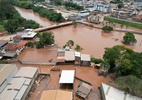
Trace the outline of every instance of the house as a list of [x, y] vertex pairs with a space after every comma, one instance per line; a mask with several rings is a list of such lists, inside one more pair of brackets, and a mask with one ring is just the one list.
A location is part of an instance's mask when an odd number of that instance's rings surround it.
[[57, 64], [59, 62], [60, 63], [64, 63], [62, 62], [67, 63], [72, 63], [76, 65], [88, 65], [86, 66], [90, 65], [90, 61], [91, 59], [90, 55], [86, 54], [81, 54], [80, 52], [76, 52], [72, 50], [69, 50], [67, 51], [63, 49], [63, 51], [61, 48], [59, 51], [58, 49], [57, 58]]
[[8, 44], [8, 41], [1, 41], [0, 39], [0, 48], [1, 48]]
[[36, 35], [37, 33], [32, 30], [34, 29], [25, 29], [24, 31], [18, 32], [17, 33], [18, 36], [21, 36], [21, 39], [24, 39], [22, 40], [27, 39], [33, 39]]
[[17, 50], [17, 44], [13, 43], [9, 43], [3, 48], [7, 51], [13, 51], [13, 52]]
[[111, 6], [109, 4], [101, 2], [95, 2], [94, 5], [95, 10], [101, 11], [102, 13], [106, 13], [110, 12], [111, 8]]
[[89, 15], [89, 11], [80, 11], [78, 14], [79, 17], [83, 18]]
[[15, 43], [19, 43], [21, 40], [21, 36], [19, 35], [15, 35], [17, 36], [13, 37], [13, 42]]
[[28, 41], [22, 40], [17, 44], [16, 48], [17, 47], [16, 53], [19, 54], [25, 47]]
[[75, 70], [62, 70], [60, 80], [59, 81], [60, 87], [61, 89], [64, 85], [68, 85], [69, 87], [69, 84], [71, 88], [72, 87], [73, 89], [74, 84]]
[[86, 99], [90, 92], [91, 92], [92, 88], [92, 86], [86, 83], [82, 82], [81, 82], [78, 87], [78, 88], [75, 93], [77, 93], [75, 94], [83, 99]]

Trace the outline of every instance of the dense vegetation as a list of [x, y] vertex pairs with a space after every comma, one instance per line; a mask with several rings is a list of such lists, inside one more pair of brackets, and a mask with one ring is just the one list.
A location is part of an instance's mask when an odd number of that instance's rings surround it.
[[37, 43], [36, 41], [36, 46], [37, 48], [41, 48], [47, 45], [55, 44], [54, 43], [54, 36], [52, 32], [43, 32], [42, 35], [38, 34], [38, 36], [40, 39]]
[[67, 10], [84, 10], [83, 6], [81, 6], [77, 4], [72, 2], [73, 1], [67, 2], [68, 1], [63, 2], [62, 0], [51, 0], [51, 4], [60, 5], [64, 5], [65, 6]]
[[130, 32], [128, 32], [124, 34], [126, 35], [123, 37], [123, 42], [126, 44], [132, 44], [132, 45], [138, 41], [136, 40], [134, 34]]
[[78, 4], [71, 2], [64, 2], [63, 4], [69, 11], [70, 9], [77, 10], [84, 10], [83, 6], [79, 6]]
[[129, 93], [140, 96], [142, 97], [142, 80], [136, 77], [137, 76], [130, 75], [129, 76], [125, 76], [117, 78], [116, 80], [116, 84], [118, 84], [119, 88], [120, 88], [126, 91], [126, 93]]
[[28, 1], [19, 1], [18, 3], [17, 1], [15, 5], [19, 7], [21, 7], [27, 9], [31, 9], [35, 12], [39, 13], [39, 15], [48, 19], [51, 21], [56, 22], [61, 22], [65, 21], [65, 20], [61, 14], [62, 13], [58, 13], [56, 12], [51, 10], [47, 10], [47, 9], [40, 6], [34, 6], [33, 3], [29, 3]]
[[[116, 82], [120, 88], [124, 89], [126, 91], [125, 89], [127, 89], [127, 92], [132, 93], [131, 89], [132, 90], [133, 90], [133, 86], [136, 82], [140, 82], [140, 80], [142, 73], [142, 53], [134, 52], [133, 50], [126, 48], [122, 46], [115, 46], [111, 48], [106, 48], [105, 50], [105, 54], [103, 56], [104, 60], [108, 62], [110, 65], [110, 69], [109, 71], [113, 73], [117, 77], [115, 78], [119, 77], [118, 78], [117, 80], [116, 78]], [[141, 88], [137, 88], [133, 91], [134, 93], [132, 94], [137, 95], [142, 96], [142, 95], [139, 94], [142, 94], [142, 90]], [[125, 84], [130, 84], [128, 85], [123, 85]], [[135, 80], [136, 81], [131, 81], [131, 80]]]
[[113, 22], [121, 24], [128, 26], [129, 26], [142, 29], [142, 24], [141, 23], [133, 22], [128, 21], [114, 18], [106, 17], [104, 17], [104, 19], [110, 22]]
[[0, 6], [1, 4], [0, 9], [0, 23], [1, 29], [6, 29], [9, 33], [13, 33], [17, 31], [16, 30], [20, 27], [29, 28], [38, 28], [39, 26], [40, 25], [35, 22], [31, 20], [27, 20], [21, 17], [19, 13], [17, 12], [15, 8], [6, 1], [0, 0]]

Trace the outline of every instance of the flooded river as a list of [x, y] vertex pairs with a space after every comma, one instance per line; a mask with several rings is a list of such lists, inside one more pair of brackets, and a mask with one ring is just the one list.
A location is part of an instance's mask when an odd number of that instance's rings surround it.
[[29, 20], [33, 20], [40, 24], [42, 26], [47, 26], [55, 24], [56, 23], [52, 22], [45, 18], [41, 17], [40, 17], [38, 13], [34, 13], [33, 11], [29, 9], [25, 9], [17, 7], [15, 7], [18, 12], [19, 12], [22, 17]]
[[[76, 44], [77, 44], [81, 46], [83, 48], [82, 53], [84, 53], [92, 55], [95, 57], [99, 58], [103, 58], [102, 57], [104, 53], [104, 48], [116, 46], [114, 45], [123, 45], [136, 51], [141, 52], [142, 52], [142, 44], [141, 46], [142, 39], [142, 35], [135, 34], [135, 36], [137, 40], [137, 42], [135, 46], [127, 46], [122, 43], [123, 37], [126, 34], [122, 32], [113, 31], [112, 33], [104, 33], [99, 29], [92, 28], [84, 25], [78, 25], [77, 28], [73, 28], [72, 26], [68, 26], [52, 30], [50, 31], [54, 32], [55, 38], [55, 43], [58, 45], [62, 47], [68, 40], [73, 40], [76, 46]], [[75, 48], [74, 46], [73, 48]]]
[[[138, 52], [142, 52], [142, 35], [135, 34], [135, 36], [137, 40], [137, 42], [135, 46], [127, 46], [123, 44], [122, 43], [123, 37], [125, 34], [124, 32], [120, 32], [114, 31], [111, 33], [102, 33], [102, 30], [93, 28], [83, 25], [78, 25], [77, 28], [73, 28], [73, 26], [68, 26], [51, 30], [50, 31], [54, 32], [55, 38], [55, 43], [60, 46], [63, 47], [68, 40], [73, 40], [76, 46], [76, 44], [80, 45], [83, 49], [83, 50], [80, 52], [92, 55], [95, 57], [99, 58], [103, 58], [102, 57], [104, 53], [104, 48], [108, 47], [112, 47], [116, 45], [123, 45], [134, 50]], [[39, 16], [39, 15], [35, 13], [31, 10], [26, 10], [21, 8], [17, 8], [16, 6], [16, 8], [23, 18], [30, 19], [34, 20], [43, 26], [49, 25], [53, 24], [53, 23], [44, 18], [40, 17]], [[74, 49], [75, 47], [75, 46], [73, 47]]]

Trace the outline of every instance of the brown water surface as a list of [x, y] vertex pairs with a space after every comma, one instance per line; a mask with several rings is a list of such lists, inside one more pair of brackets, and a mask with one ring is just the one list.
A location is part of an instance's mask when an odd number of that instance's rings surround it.
[[[95, 57], [100, 58], [102, 58], [103, 55], [105, 50], [104, 48], [116, 46], [114, 45], [123, 45], [134, 50], [134, 51], [141, 52], [142, 52], [142, 35], [135, 34], [136, 40], [137, 38], [137, 43], [133, 46], [127, 46], [122, 43], [123, 37], [126, 34], [123, 32], [114, 31], [110, 33], [103, 33], [101, 29], [92, 28], [84, 25], [78, 25], [77, 28], [73, 28], [73, 26], [68, 26], [55, 29], [51, 30], [50, 31], [54, 32], [55, 38], [55, 43], [61, 47], [63, 47], [66, 43], [69, 40], [73, 40], [75, 42], [75, 46], [77, 44], [81, 46], [84, 49], [80, 52], [92, 55]], [[40, 24], [40, 25], [45, 26], [53, 24], [56, 24], [50, 21], [45, 18], [40, 17], [39, 14], [35, 13], [31, 10], [29, 10], [21, 8], [15, 7], [17, 11], [21, 14], [21, 16], [27, 19], [31, 19], [34, 20]], [[142, 31], [139, 29], [131, 28], [134, 30]], [[75, 48], [75, 47], [76, 46], [72, 47]]]
[[54, 24], [56, 23], [50, 21], [47, 19], [40, 16], [39, 15], [38, 13], [34, 13], [33, 11], [29, 9], [25, 9], [17, 7], [14, 8], [19, 12], [22, 17], [29, 20], [33, 20], [40, 24], [42, 26], [48, 26]]
[[[104, 33], [99, 29], [93, 28], [83, 25], [78, 25], [77, 28], [73, 28], [73, 26], [68, 26], [51, 30], [50, 31], [54, 32], [55, 38], [55, 43], [60, 46], [63, 47], [66, 43], [69, 40], [73, 40], [76, 46], [76, 44], [80, 45], [83, 49], [83, 50], [80, 52], [92, 55], [95, 57], [100, 58], [102, 58], [105, 49], [104, 48], [116, 46], [114, 45], [123, 45], [134, 50], [138, 52], [142, 52], [142, 44], [141, 46], [142, 40], [142, 35], [134, 34], [137, 40], [137, 43], [133, 46], [127, 46], [122, 43], [123, 37], [126, 34], [123, 32], [114, 31], [110, 33]], [[75, 46], [73, 47], [74, 49], [75, 47]]]

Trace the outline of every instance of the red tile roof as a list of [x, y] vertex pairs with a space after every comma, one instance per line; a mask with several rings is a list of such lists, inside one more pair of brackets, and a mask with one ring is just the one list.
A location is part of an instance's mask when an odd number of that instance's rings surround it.
[[17, 47], [18, 49], [24, 46], [25, 46], [28, 41], [21, 40], [17, 45]]

